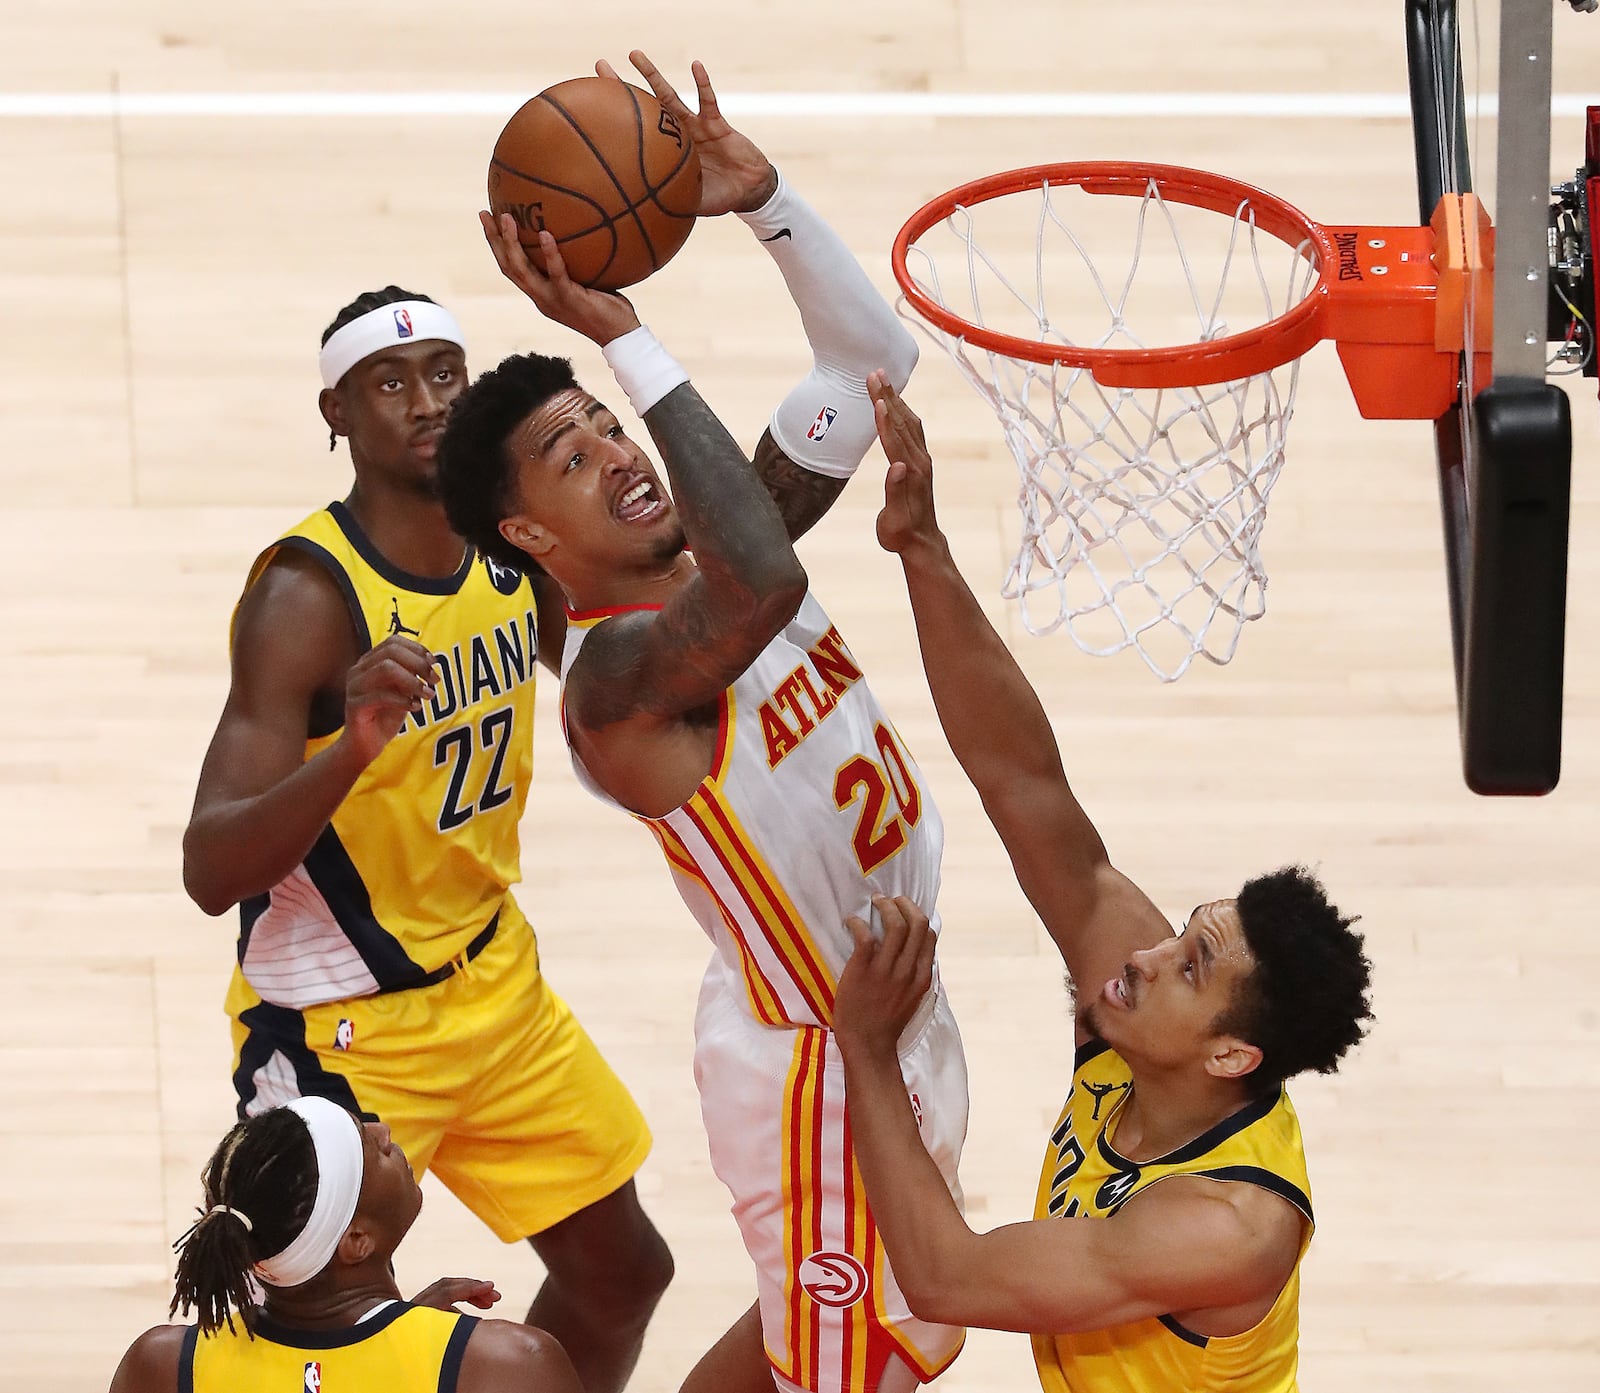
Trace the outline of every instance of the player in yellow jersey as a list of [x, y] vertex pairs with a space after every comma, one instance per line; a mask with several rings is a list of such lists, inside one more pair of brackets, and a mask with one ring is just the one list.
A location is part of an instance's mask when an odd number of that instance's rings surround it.
[[1333, 1071], [1369, 1021], [1369, 968], [1360, 940], [1311, 874], [1295, 866], [1250, 880], [1236, 895], [1198, 906], [1176, 936], [1154, 904], [1112, 862], [1068, 784], [1048, 716], [956, 568], [934, 514], [931, 465], [919, 421], [886, 381], [871, 384], [890, 467], [878, 538], [902, 559], [928, 678], [944, 730], [1009, 852], [1023, 889], [1062, 953], [1075, 991], [1077, 1049], [1070, 1094], [1046, 1152], [1034, 1220], [975, 1235], [955, 1207], [923, 1146], [895, 1059], [896, 1036], [927, 986], [932, 946], [924, 915], [909, 901], [884, 902], [882, 945], [856, 920], [857, 951], [838, 986], [835, 1011], [861, 1171], [889, 1253], [903, 1274], [912, 1308], [928, 1318], [1031, 1333], [1045, 1393], [1288, 1393], [1297, 1386], [1298, 1268], [1312, 1232], [1312, 1208], [1298, 1126], [1283, 1081], [1305, 1070]]
[[196, 1222], [182, 1238], [172, 1312], [196, 1310], [196, 1324], [155, 1326], [131, 1345], [112, 1380], [110, 1393], [233, 1393], [247, 1389], [308, 1393], [488, 1393], [512, 1388], [530, 1393], [583, 1393], [575, 1372], [560, 1345], [532, 1326], [462, 1315], [451, 1303], [463, 1300], [484, 1309], [499, 1298], [490, 1282], [442, 1279], [410, 1302], [402, 1300], [393, 1275], [392, 1256], [421, 1209], [422, 1196], [406, 1157], [383, 1123], [365, 1122], [325, 1099], [310, 1097], [259, 1113], [234, 1126], [215, 1151], [204, 1173], [204, 1205]]
[[[865, 378], [878, 367], [905, 381], [916, 362], [916, 345], [838, 235], [788, 185], [758, 149], [720, 117], [705, 69], [695, 64], [700, 110], [692, 113], [641, 53], [632, 60], [699, 148], [705, 183], [701, 215], [735, 213], [779, 267], [812, 351], [812, 368], [779, 404], [749, 460], [623, 297], [586, 290], [565, 278], [556, 242], [544, 233], [545, 275], [528, 264], [508, 217], [484, 227], [502, 270], [544, 313], [595, 341], [660, 450], [673, 484], [669, 500], [653, 463], [611, 410], [577, 383], [566, 360], [529, 354], [505, 360], [457, 401], [441, 449], [441, 485], [453, 522], [487, 554], [547, 571], [570, 604], [563, 672], [564, 724], [577, 775], [603, 799], [635, 815], [657, 839], [684, 900], [714, 945], [695, 1016], [695, 1074], [710, 1152], [755, 1267], [757, 1302], [689, 1376], [693, 1392], [904, 1393], [954, 1360], [964, 1332], [911, 1314], [884, 1254], [853, 1163], [845, 1090], [829, 1027], [836, 977], [851, 949], [845, 915], [870, 912], [872, 891], [914, 895], [934, 909], [943, 847], [942, 822], [923, 777], [850, 650], [810, 590], [792, 542], [826, 511], [877, 437]], [[930, 985], [898, 1058], [919, 1098], [926, 1139], [952, 1192], [967, 1118], [965, 1058], [945, 993]]]
[[668, 1249], [640, 1207], [632, 1180], [650, 1140], [635, 1102], [542, 974], [533, 932], [509, 890], [520, 877], [519, 825], [531, 774], [531, 722], [537, 662], [559, 653], [561, 618], [520, 571], [482, 558], [450, 528], [437, 494], [435, 456], [447, 409], [467, 383], [462, 334], [451, 314], [425, 297], [390, 287], [348, 305], [323, 336], [321, 411], [334, 437], [348, 438], [356, 481], [348, 497], [313, 514], [266, 549], [252, 570], [233, 620], [231, 689], [202, 771], [184, 847], [185, 887], [208, 914], [240, 905], [239, 961], [228, 992], [241, 1118], [303, 1095], [319, 1095], [389, 1125], [419, 1175], [430, 1167], [504, 1242], [529, 1240], [549, 1271], [528, 1316], [563, 1342], [589, 1393], [617, 1393], [637, 1360], [647, 1322], [672, 1273]]

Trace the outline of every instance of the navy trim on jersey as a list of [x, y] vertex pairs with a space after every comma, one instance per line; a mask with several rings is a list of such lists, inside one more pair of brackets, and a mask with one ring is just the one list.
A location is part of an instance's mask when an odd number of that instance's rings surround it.
[[1260, 1167], [1245, 1165], [1232, 1165], [1193, 1173], [1198, 1176], [1221, 1181], [1232, 1181], [1253, 1184], [1285, 1199], [1297, 1208], [1308, 1221], [1314, 1222], [1310, 1201], [1308, 1196], [1291, 1182], [1273, 1172]]
[[1189, 1330], [1169, 1315], [1161, 1315], [1156, 1318], [1169, 1331], [1192, 1346], [1203, 1349], [1207, 1347], [1210, 1337]]
[[194, 1393], [194, 1361], [200, 1327], [196, 1324], [186, 1328], [180, 1348], [177, 1373], [177, 1393]]
[[249, 1031], [240, 1049], [239, 1065], [233, 1076], [239, 1121], [247, 1120], [249, 1104], [254, 1101], [254, 1075], [267, 1064], [274, 1053], [282, 1053], [291, 1064], [301, 1096], [322, 1096], [361, 1116], [374, 1116], [362, 1108], [346, 1078], [326, 1070], [305, 1041], [305, 1016], [296, 1010], [262, 1002], [241, 1012], [239, 1022]]
[[1190, 1142], [1162, 1156], [1139, 1162], [1131, 1161], [1117, 1153], [1109, 1139], [1109, 1126], [1102, 1127], [1099, 1142], [1102, 1157], [1122, 1169], [1147, 1168], [1185, 1163], [1199, 1158], [1249, 1126], [1267, 1116], [1280, 1101], [1281, 1089], [1252, 1100]]
[[311, 1350], [326, 1350], [347, 1348], [361, 1343], [381, 1332], [415, 1307], [411, 1303], [397, 1301], [374, 1317], [362, 1320], [351, 1326], [332, 1330], [313, 1330], [293, 1328], [281, 1324], [262, 1314], [258, 1315], [252, 1327], [256, 1337], [284, 1347]]
[[467, 1342], [479, 1323], [479, 1318], [461, 1313], [456, 1325], [449, 1338], [442, 1360], [438, 1384], [438, 1393], [456, 1393], [459, 1376]]
[[406, 989], [421, 984], [428, 974], [408, 956], [397, 940], [382, 927], [373, 914], [369, 891], [331, 823], [325, 827], [302, 862], [307, 877], [323, 897], [341, 932], [351, 943], [374, 978], [380, 993]]
[[270, 891], [257, 895], [251, 896], [239, 902], [240, 932], [237, 943], [237, 958], [240, 965], [244, 962], [251, 932], [255, 924], [270, 906]]
[[370, 630], [363, 610], [351, 580], [340, 561], [318, 543], [297, 535], [291, 535], [280, 539], [274, 546], [295, 550], [317, 561], [332, 578], [340, 590], [351, 616], [359, 646], [362, 652], [370, 650], [372, 646]]
[[423, 577], [406, 571], [390, 563], [375, 546], [343, 503], [336, 501], [329, 504], [327, 510], [347, 539], [368, 566], [386, 581], [418, 594], [451, 595], [458, 593], [468, 577], [478, 553], [471, 547], [466, 548], [461, 564], [450, 577]]

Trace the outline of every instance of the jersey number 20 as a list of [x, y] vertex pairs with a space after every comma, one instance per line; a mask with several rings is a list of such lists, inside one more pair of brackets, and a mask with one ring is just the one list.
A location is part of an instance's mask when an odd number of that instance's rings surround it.
[[[915, 826], [921, 817], [920, 793], [891, 731], [881, 721], [875, 728], [875, 743], [882, 762], [876, 761], [863, 754], [851, 758], [836, 772], [834, 792], [837, 807], [845, 810], [860, 798], [862, 805], [853, 837], [853, 846], [862, 871], [868, 874], [903, 848], [907, 840], [907, 829]], [[898, 812], [887, 809], [891, 795]]]

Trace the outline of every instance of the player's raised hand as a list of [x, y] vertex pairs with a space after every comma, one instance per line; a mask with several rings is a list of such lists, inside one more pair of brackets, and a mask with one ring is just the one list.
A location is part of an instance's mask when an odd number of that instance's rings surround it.
[[395, 633], [364, 654], [350, 669], [346, 685], [344, 730], [340, 738], [352, 748], [365, 768], [399, 731], [408, 715], [421, 709], [423, 702], [432, 698], [437, 682], [434, 654], [412, 638]]
[[931, 457], [927, 448], [921, 420], [904, 401], [882, 371], [871, 373], [866, 384], [873, 403], [878, 433], [889, 467], [885, 482], [885, 504], [877, 519], [877, 536], [884, 549], [900, 554], [919, 542], [936, 542], [941, 538], [934, 507]]
[[844, 921], [857, 945], [840, 978], [835, 994], [833, 1029], [843, 1050], [855, 1048], [894, 1055], [899, 1038], [931, 988], [936, 938], [925, 912], [909, 898], [876, 896], [872, 900], [884, 927], [880, 940], [863, 920], [853, 916]]
[[[635, 49], [628, 56], [666, 111], [679, 122], [694, 143], [700, 158], [702, 177], [701, 217], [736, 211], [753, 211], [770, 199], [777, 187], [777, 173], [770, 161], [750, 139], [733, 128], [722, 114], [705, 66], [696, 59], [691, 66], [696, 84], [698, 111], [691, 111], [668, 80], [643, 52]], [[617, 78], [616, 71], [603, 60], [595, 65], [598, 75]]]
[[536, 265], [519, 239], [515, 222], [510, 213], [502, 213], [497, 220], [489, 211], [480, 211], [479, 218], [488, 245], [502, 274], [522, 291], [547, 318], [573, 329], [602, 346], [639, 326], [639, 319], [631, 303], [617, 292], [593, 290], [570, 279], [554, 235], [543, 229], [538, 234], [543, 267]]

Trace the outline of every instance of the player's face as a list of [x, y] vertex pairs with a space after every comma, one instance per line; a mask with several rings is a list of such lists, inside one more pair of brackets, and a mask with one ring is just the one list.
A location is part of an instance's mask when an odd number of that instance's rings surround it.
[[567, 389], [539, 406], [510, 434], [507, 446], [516, 462], [516, 512], [501, 529], [558, 579], [565, 581], [622, 566], [666, 560], [678, 555], [685, 545], [680, 521], [651, 461], [629, 437], [611, 409], [580, 389]]
[[410, 1227], [421, 1208], [422, 1194], [403, 1149], [394, 1142], [387, 1125], [381, 1122], [363, 1122], [364, 1173], [358, 1207], [363, 1212], [381, 1218], [386, 1227], [392, 1225], [396, 1243]]
[[1088, 1019], [1094, 1032], [1129, 1060], [1167, 1069], [1201, 1063], [1213, 1053], [1218, 1039], [1214, 1024], [1232, 1004], [1235, 988], [1256, 968], [1248, 948], [1234, 900], [1204, 904], [1194, 911], [1181, 934], [1131, 956], [1119, 975], [1106, 982], [1093, 1002]]
[[386, 349], [356, 364], [340, 382], [337, 391], [353, 455], [365, 467], [376, 469], [400, 483], [413, 483], [431, 491], [436, 475], [436, 455], [449, 407], [467, 385], [466, 365], [460, 347], [438, 340], [427, 340]]

